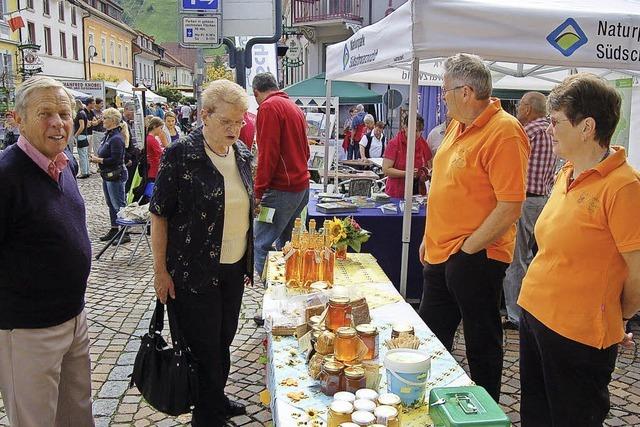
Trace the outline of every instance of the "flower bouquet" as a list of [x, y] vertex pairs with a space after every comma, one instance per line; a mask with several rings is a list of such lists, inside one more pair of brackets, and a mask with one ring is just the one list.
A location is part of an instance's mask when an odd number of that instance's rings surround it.
[[351, 247], [355, 252], [360, 252], [362, 243], [368, 241], [370, 237], [370, 232], [361, 228], [359, 224], [351, 217], [346, 217], [341, 219], [334, 217], [334, 220], [329, 220], [327, 225], [329, 229], [329, 233], [332, 245], [336, 248], [336, 258], [341, 259], [345, 259], [347, 246]]

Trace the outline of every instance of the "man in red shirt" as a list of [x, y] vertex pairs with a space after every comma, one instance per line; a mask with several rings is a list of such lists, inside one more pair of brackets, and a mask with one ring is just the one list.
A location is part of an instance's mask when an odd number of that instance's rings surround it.
[[252, 85], [254, 94], [259, 105], [256, 123], [258, 154], [257, 173], [255, 179], [255, 201], [262, 211], [260, 219], [256, 219], [254, 226], [254, 269], [262, 275], [267, 255], [274, 243], [279, 251], [290, 238], [294, 222], [308, 202], [310, 174], [307, 167], [310, 153], [307, 137], [307, 123], [303, 112], [284, 92], [280, 91], [273, 75], [269, 73], [260, 73], [254, 77]]

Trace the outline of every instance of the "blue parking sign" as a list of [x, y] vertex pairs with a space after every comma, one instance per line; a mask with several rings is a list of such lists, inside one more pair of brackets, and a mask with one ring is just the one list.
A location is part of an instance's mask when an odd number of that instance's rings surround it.
[[193, 38], [193, 30], [192, 28], [188, 28], [187, 30], [186, 28], [186, 33], [187, 37], [191, 38], [192, 36]]
[[219, 0], [182, 0], [182, 10], [198, 10], [217, 11], [219, 7]]

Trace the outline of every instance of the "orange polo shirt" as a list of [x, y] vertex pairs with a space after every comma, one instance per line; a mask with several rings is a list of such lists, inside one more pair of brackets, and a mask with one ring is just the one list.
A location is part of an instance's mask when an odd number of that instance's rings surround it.
[[[526, 179], [528, 160], [530, 150], [528, 138], [518, 120], [504, 111], [498, 99], [492, 98], [488, 107], [465, 129], [462, 123], [452, 121], [433, 161], [433, 172], [427, 205], [428, 211], [424, 239], [426, 250], [425, 260], [431, 264], [443, 263], [460, 249], [465, 239], [475, 232], [495, 208], [498, 201], [524, 202], [526, 196]], [[515, 222], [505, 234], [486, 247], [489, 258], [508, 263], [512, 261], [515, 241], [516, 227]]]
[[595, 167], [584, 172], [568, 185], [573, 168], [568, 162], [559, 173], [550, 197], [535, 226], [535, 235], [539, 250], [524, 278], [518, 304], [546, 326], [562, 336], [599, 349], [606, 348], [621, 341], [624, 335], [622, 318], [621, 297], [624, 283], [628, 276], [628, 269], [621, 253], [640, 250], [640, 174], [627, 163], [624, 148], [615, 147], [616, 151]]

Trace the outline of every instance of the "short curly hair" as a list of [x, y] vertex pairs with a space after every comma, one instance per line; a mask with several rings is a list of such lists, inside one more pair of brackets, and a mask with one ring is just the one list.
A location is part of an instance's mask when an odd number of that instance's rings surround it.
[[225, 79], [217, 80], [210, 83], [202, 94], [202, 107], [212, 113], [216, 111], [216, 106], [225, 103], [238, 106], [242, 108], [246, 111], [248, 108], [248, 96], [244, 88], [235, 83]]

